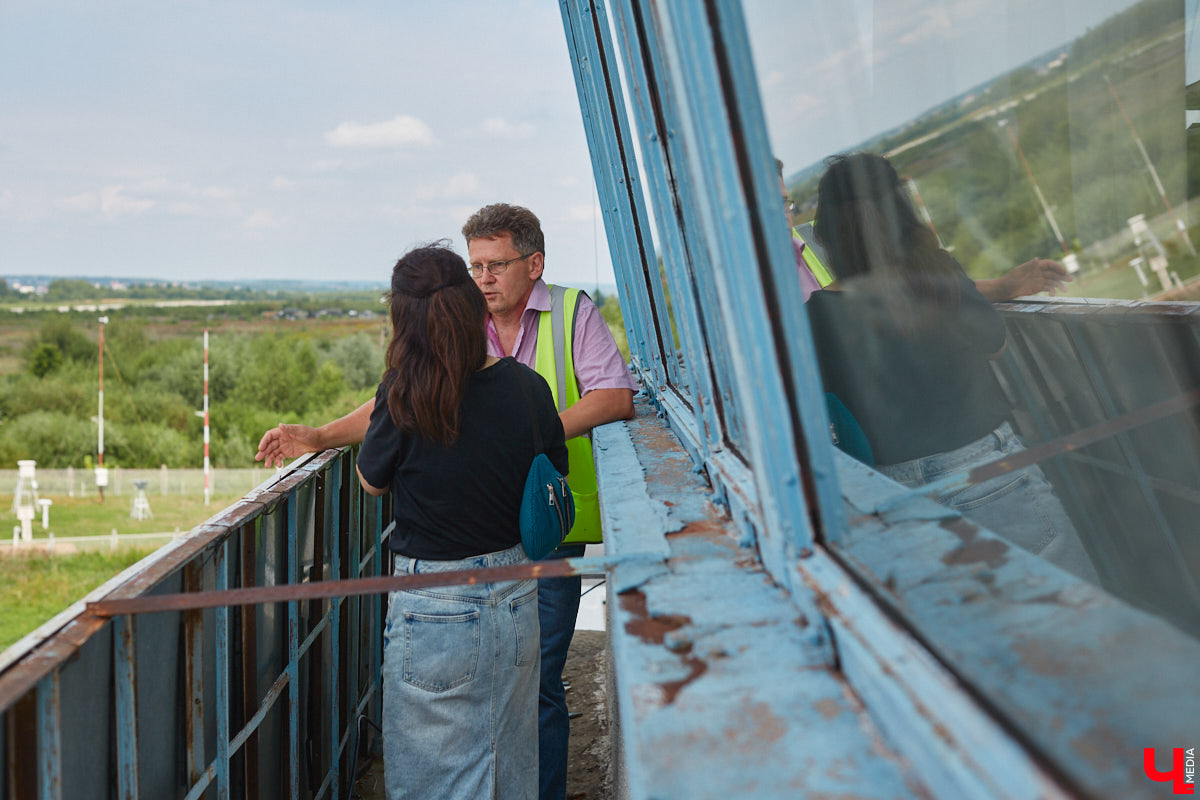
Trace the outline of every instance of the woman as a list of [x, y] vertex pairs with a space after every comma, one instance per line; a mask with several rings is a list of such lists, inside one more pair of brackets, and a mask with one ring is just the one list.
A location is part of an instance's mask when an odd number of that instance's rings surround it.
[[[879, 155], [863, 153], [834, 157], [819, 183], [815, 235], [824, 247], [837, 280], [830, 290], [813, 294], [807, 305], [826, 388], [841, 400], [865, 430], [879, 471], [908, 486], [917, 487], [946, 474], [998, 459], [1022, 449], [1007, 420], [1011, 410], [989, 363], [1002, 353], [1007, 337], [1003, 320], [917, 216], [892, 165]], [[1074, 528], [1040, 469], [1035, 467], [995, 478], [939, 498], [972, 520], [1081, 577], [1096, 581], [1095, 571]]]
[[[513, 359], [486, 356], [484, 298], [470, 278], [464, 260], [444, 246], [426, 246], [405, 254], [394, 267], [391, 289], [392, 338], [387, 351], [387, 367], [356, 465], [363, 488], [372, 495], [392, 491], [395, 528], [390, 540], [397, 575], [527, 563], [517, 526], [523, 485], [534, 455], [534, 425], [538, 426], [547, 455], [562, 473], [568, 469], [563, 429], [544, 379]], [[521, 581], [393, 592], [389, 598], [383, 671], [384, 755], [388, 798], [535, 798], [537, 791], [539, 641], [536, 581]]]

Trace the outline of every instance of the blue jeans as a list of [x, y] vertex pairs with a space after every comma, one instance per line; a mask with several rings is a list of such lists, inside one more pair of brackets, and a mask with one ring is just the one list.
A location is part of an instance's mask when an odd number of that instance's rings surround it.
[[[383, 680], [383, 743], [386, 790], [389, 800], [508, 798], [534, 800], [537, 790], [537, 721], [535, 699], [540, 664], [536, 582], [531, 580], [392, 592], [389, 598], [384, 647]], [[416, 574], [529, 562], [521, 546], [457, 561], [433, 561], [394, 556], [396, 574]]]
[[[1041, 469], [1035, 466], [1024, 470], [1003, 474], [977, 485], [966, 487], [941, 496], [938, 501], [956, 510], [963, 516], [1015, 544], [1070, 572], [1095, 584], [1099, 583], [1094, 567], [1074, 526]], [[947, 473], [968, 469], [1024, 450], [1009, 424], [1005, 422], [993, 432], [958, 449], [891, 465], [877, 466], [879, 471], [909, 488], [915, 488], [931, 482]]]
[[[581, 577], [540, 579], [538, 589], [538, 603], [541, 637], [541, 668], [538, 710], [539, 758], [539, 797], [543, 800], [561, 800], [565, 799], [569, 734], [569, 720], [562, 675], [575, 626], [580, 602]], [[545, 559], [582, 557], [586, 545], [563, 545]]]

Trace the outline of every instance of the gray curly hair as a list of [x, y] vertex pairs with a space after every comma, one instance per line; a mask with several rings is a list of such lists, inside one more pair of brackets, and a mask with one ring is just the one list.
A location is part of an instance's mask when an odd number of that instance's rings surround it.
[[503, 203], [486, 205], [473, 214], [463, 226], [462, 233], [468, 244], [475, 238], [492, 238], [506, 233], [510, 234], [515, 248], [522, 254], [537, 252], [545, 253], [544, 238], [539, 219], [528, 209], [520, 206]]

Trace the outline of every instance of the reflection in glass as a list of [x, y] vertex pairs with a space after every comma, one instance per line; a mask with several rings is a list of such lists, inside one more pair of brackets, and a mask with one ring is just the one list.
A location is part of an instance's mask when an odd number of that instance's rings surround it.
[[[1022, 450], [1007, 420], [1010, 410], [989, 364], [1005, 349], [1005, 323], [914, 211], [898, 175], [886, 159], [876, 155], [858, 154], [834, 160], [819, 182], [815, 237], [823, 246], [837, 282], [809, 298], [808, 309], [825, 387], [860, 426], [883, 473], [909, 487], [922, 486], [953, 471], [970, 470]], [[941, 495], [941, 501], [981, 525], [1081, 577], [1096, 581], [1095, 571], [1072, 524], [1039, 468], [1010, 473]]]
[[[1193, 5], [1171, 0], [1007, 0], [989, 3], [852, 0], [847, 3], [751, 3], [744, 6], [774, 154], [784, 162], [783, 181], [795, 239], [819, 255], [837, 280], [808, 300], [838, 445], [905, 484], [934, 480], [949, 454], [993, 437], [986, 454], [950, 459], [952, 471], [1037, 442], [1041, 469], [1006, 476], [1039, 484], [1035, 507], [1063, 508], [1103, 588], [1200, 636], [1200, 366], [1200, 259], [1192, 213], [1200, 188], [1200, 136], [1189, 136], [1189, 124], [1199, 125], [1200, 60]], [[888, 201], [918, 228], [917, 273], [901, 271], [913, 252], [891, 248], [893, 219], [874, 206], [851, 227], [820, 200], [819, 184], [836, 154], [875, 153], [893, 166]], [[1013, 510], [986, 525], [1001, 534], [1021, 521]], [[966, 508], [982, 497], [940, 493], [942, 501]], [[1080, 575], [1088, 572], [1051, 555], [1049, 559]], [[844, 443], [857, 433], [866, 445], [853, 450]]]

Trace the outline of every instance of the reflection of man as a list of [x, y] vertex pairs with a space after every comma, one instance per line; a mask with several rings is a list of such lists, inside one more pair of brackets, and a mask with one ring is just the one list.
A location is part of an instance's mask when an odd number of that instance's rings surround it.
[[[783, 162], [776, 158], [776, 163], [787, 225], [792, 235], [791, 241], [798, 275], [801, 285], [804, 301], [808, 300], [812, 293], [819, 290], [833, 281], [832, 277], [820, 262], [819, 257], [808, 248], [805, 240], [795, 229], [791, 203], [783, 176]], [[826, 278], [822, 282], [821, 277]]]
[[[577, 495], [577, 520], [567, 541], [552, 557], [582, 556], [585, 541], [599, 541], [599, 516], [589, 440], [585, 437], [594, 426], [633, 416], [632, 394], [635, 387], [607, 326], [592, 301], [582, 291], [548, 287], [541, 277], [544, 269], [544, 237], [538, 219], [527, 208], [496, 203], [478, 210], [464, 225], [471, 273], [486, 299], [488, 310], [487, 335], [489, 356], [513, 356], [547, 378], [559, 407], [570, 456], [570, 482]], [[565, 798], [569, 722], [561, 674], [575, 626], [581, 587], [579, 577], [539, 582], [539, 613], [541, 632], [541, 681], [539, 701], [539, 781], [541, 798]], [[349, 415], [319, 428], [282, 424], [263, 435], [256, 458], [273, 464], [308, 452], [362, 442], [374, 404], [373, 398]], [[555, 315], [561, 311], [562, 359], [556, 357]]]
[[[1067, 283], [1074, 279], [1059, 261], [1035, 258], [1011, 269], [999, 278], [974, 280], [976, 288], [991, 303], [1047, 292], [1052, 296]], [[776, 159], [781, 192], [799, 278], [805, 301], [815, 292], [835, 282], [835, 276], [825, 267], [810, 223], [796, 224], [793, 215], [793, 207], [783, 177], [783, 161]]]

